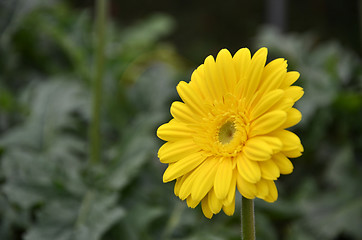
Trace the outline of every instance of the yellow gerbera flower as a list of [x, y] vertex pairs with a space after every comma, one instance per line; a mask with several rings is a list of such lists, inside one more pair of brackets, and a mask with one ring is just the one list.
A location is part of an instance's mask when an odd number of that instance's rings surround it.
[[235, 193], [236, 187], [245, 198], [252, 199], [257, 197], [269, 202], [276, 201], [278, 194], [274, 181], [282, 174], [290, 174], [293, 170], [293, 166], [288, 158], [294, 158], [301, 155], [303, 147], [297, 135], [285, 129], [297, 124], [301, 119], [301, 113], [292, 106], [304, 93], [302, 88], [297, 86], [291, 86], [299, 77], [299, 73], [294, 71], [287, 72], [287, 61], [281, 58], [274, 60], [265, 66], [267, 55], [267, 48], [262, 48], [256, 52], [252, 58], [250, 52], [247, 48], [242, 48], [232, 57], [228, 50], [224, 49], [219, 52], [215, 61], [212, 56], [208, 56], [203, 64], [194, 71], [188, 84], [182, 81], [177, 85], [177, 90], [183, 102], [174, 102], [171, 107], [172, 120], [158, 128], [157, 134], [160, 139], [167, 141], [159, 150], [158, 155], [161, 162], [169, 165], [163, 176], [163, 182], [176, 181], [174, 191], [176, 196], [183, 200], [187, 200], [188, 206], [194, 208], [201, 202], [202, 210], [205, 216], [209, 218], [223, 210], [227, 215], [233, 215], [235, 207]]

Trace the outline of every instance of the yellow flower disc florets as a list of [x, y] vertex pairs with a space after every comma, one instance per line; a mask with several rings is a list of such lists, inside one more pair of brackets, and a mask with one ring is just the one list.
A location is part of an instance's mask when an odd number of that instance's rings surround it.
[[234, 139], [234, 135], [236, 131], [236, 129], [235, 124], [233, 120], [229, 120], [223, 124], [222, 125], [219, 129], [218, 133], [218, 137], [219, 143], [221, 143], [223, 145], [229, 145], [230, 142]]
[[283, 59], [276, 59], [265, 66], [267, 54], [267, 48], [262, 48], [251, 57], [250, 51], [243, 47], [233, 57], [225, 48], [219, 52], [215, 61], [212, 56], [207, 57], [204, 63], [193, 72], [190, 83], [182, 82], [177, 86], [177, 90], [183, 102], [174, 102], [171, 107], [172, 120], [160, 127], [157, 132], [158, 137], [167, 141], [160, 149], [158, 154], [161, 162], [169, 164], [163, 177], [165, 183], [176, 179], [175, 194], [183, 200], [187, 199], [188, 206], [195, 208], [200, 202], [205, 216], [210, 218], [222, 209], [227, 215], [233, 215], [235, 206], [235, 192], [237, 188], [244, 197], [251, 199], [257, 197], [269, 202], [276, 201], [278, 194], [274, 181], [282, 174], [290, 174], [293, 170], [293, 166], [289, 159], [300, 156], [303, 148], [299, 139], [295, 134], [285, 129], [297, 124], [301, 119], [301, 113], [292, 106], [303, 94], [303, 88], [296, 86], [290, 86], [300, 77], [298, 72], [287, 72], [287, 62]]

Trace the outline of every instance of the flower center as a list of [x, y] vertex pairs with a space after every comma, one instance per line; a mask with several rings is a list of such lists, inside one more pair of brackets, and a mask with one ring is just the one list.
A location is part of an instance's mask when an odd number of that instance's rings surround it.
[[228, 121], [224, 124], [223, 124], [219, 130], [219, 135], [218, 133], [219, 140], [222, 144], [226, 144], [230, 143], [234, 136], [234, 134], [236, 131], [235, 125], [233, 122], [229, 121]]
[[214, 102], [211, 106], [209, 114], [197, 125], [191, 125], [195, 127], [194, 143], [199, 145], [205, 155], [211, 156], [234, 157], [241, 152], [248, 138], [249, 128], [249, 123], [244, 113], [245, 106], [245, 100], [236, 99], [231, 95], [224, 96], [223, 102]]

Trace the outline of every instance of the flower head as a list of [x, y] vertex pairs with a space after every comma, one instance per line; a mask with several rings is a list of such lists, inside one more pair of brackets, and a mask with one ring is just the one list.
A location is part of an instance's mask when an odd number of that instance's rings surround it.
[[276, 201], [278, 194], [274, 181], [282, 174], [290, 174], [293, 170], [293, 166], [288, 158], [300, 157], [303, 147], [297, 135], [285, 129], [297, 124], [301, 119], [301, 113], [292, 106], [304, 93], [302, 88], [297, 86], [291, 86], [299, 77], [299, 73], [294, 71], [287, 72], [287, 62], [283, 59], [275, 59], [265, 66], [267, 55], [267, 48], [262, 48], [255, 53], [251, 59], [250, 51], [246, 48], [242, 48], [233, 57], [226, 48], [220, 51], [215, 60], [212, 56], [208, 56], [203, 64], [194, 71], [188, 84], [182, 81], [177, 85], [177, 90], [183, 102], [175, 101], [170, 108], [173, 119], [159, 127], [157, 133], [158, 137], [167, 142], [159, 149], [158, 155], [161, 162], [169, 165], [163, 176], [163, 182], [176, 181], [174, 192], [179, 198], [187, 201], [188, 206], [194, 208], [201, 202], [202, 210], [205, 216], [210, 218], [222, 209], [228, 215], [233, 215], [235, 207], [235, 196], [236, 188], [245, 197], [251, 199], [257, 197], [269, 202]]

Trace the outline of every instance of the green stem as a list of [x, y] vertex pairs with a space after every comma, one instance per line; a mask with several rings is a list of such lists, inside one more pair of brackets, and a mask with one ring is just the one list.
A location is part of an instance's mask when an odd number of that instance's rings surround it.
[[92, 120], [90, 124], [90, 161], [92, 164], [96, 164], [100, 162], [100, 123], [101, 110], [102, 92], [102, 82], [104, 70], [104, 58], [105, 38], [106, 18], [107, 0], [97, 0], [96, 5], [96, 45], [95, 68], [95, 72], [94, 79], [92, 85], [93, 89], [92, 104]]
[[246, 197], [242, 197], [242, 211], [241, 215], [242, 221], [242, 240], [255, 240], [255, 230], [254, 211], [254, 200], [245, 198]]

